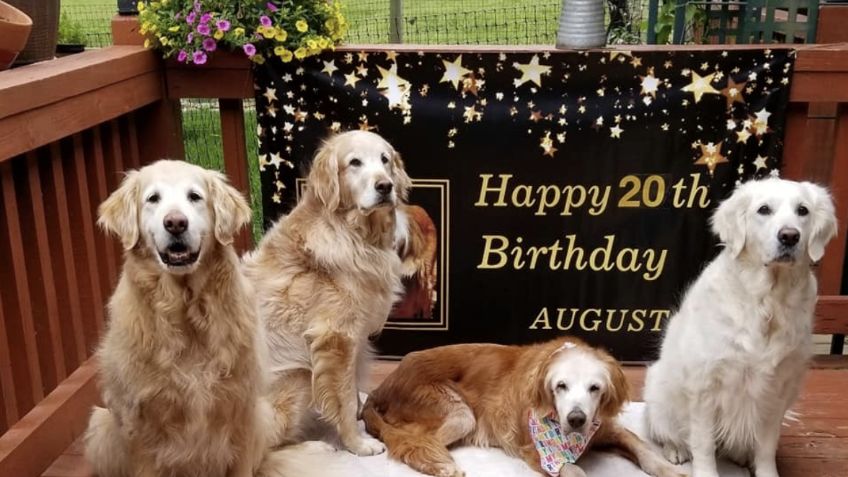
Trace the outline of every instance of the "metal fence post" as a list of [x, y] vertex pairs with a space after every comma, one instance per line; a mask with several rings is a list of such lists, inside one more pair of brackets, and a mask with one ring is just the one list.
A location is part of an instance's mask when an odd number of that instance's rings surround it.
[[403, 25], [402, 0], [390, 0], [390, 15], [389, 38], [389, 43], [403, 43]]
[[673, 37], [672, 44], [683, 44], [685, 36], [685, 19], [686, 9], [688, 2], [687, 0], [676, 0], [675, 16], [674, 18]]
[[648, 18], [647, 29], [646, 42], [649, 44], [656, 44], [657, 41], [656, 36], [656, 28], [659, 5], [659, 0], [649, 0], [648, 7]]

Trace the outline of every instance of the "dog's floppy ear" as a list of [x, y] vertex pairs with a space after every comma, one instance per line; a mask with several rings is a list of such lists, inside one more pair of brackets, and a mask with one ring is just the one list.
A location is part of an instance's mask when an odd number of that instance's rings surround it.
[[209, 192], [209, 203], [214, 213], [214, 235], [217, 241], [223, 245], [230, 245], [233, 241], [233, 237], [237, 231], [251, 220], [251, 209], [243, 195], [229, 183], [225, 175], [214, 171], [208, 171], [207, 187]]
[[325, 208], [331, 211], [335, 211], [339, 208], [340, 202], [339, 167], [338, 166], [337, 149], [334, 145], [332, 140], [324, 143], [317, 152], [313, 161], [307, 182], [309, 191], [323, 204]]
[[613, 417], [619, 414], [623, 406], [629, 399], [629, 386], [626, 378], [620, 365], [614, 358], [604, 351], [598, 350], [607, 369], [608, 381], [607, 386], [601, 398], [599, 412], [604, 417]]
[[394, 173], [394, 185], [396, 188], [398, 198], [403, 201], [407, 200], [409, 191], [412, 186], [411, 180], [405, 170], [405, 166], [400, 154], [397, 151], [393, 150], [392, 155], [392, 169]]
[[731, 196], [720, 204], [712, 216], [712, 227], [714, 232], [734, 257], [738, 256], [744, 248], [746, 237], [746, 214], [750, 199], [747, 190], [744, 185], [735, 190]]
[[801, 185], [809, 192], [813, 199], [810, 209], [811, 231], [808, 237], [807, 247], [808, 255], [813, 262], [818, 262], [824, 255], [825, 247], [829, 241], [835, 237], [837, 233], [837, 226], [834, 206], [832, 198], [826, 189], [816, 184], [805, 182]]
[[114, 234], [120, 239], [125, 250], [130, 250], [137, 244], [139, 237], [139, 227], [138, 206], [139, 196], [138, 171], [132, 170], [127, 172], [118, 189], [100, 204], [98, 211], [99, 217], [97, 221], [98, 225], [105, 230]]
[[550, 355], [542, 361], [530, 375], [531, 384], [531, 405], [533, 409], [546, 413], [550, 410], [555, 410], [552, 392], [549, 388], [546, 380], [549, 368], [552, 362], [553, 355]]

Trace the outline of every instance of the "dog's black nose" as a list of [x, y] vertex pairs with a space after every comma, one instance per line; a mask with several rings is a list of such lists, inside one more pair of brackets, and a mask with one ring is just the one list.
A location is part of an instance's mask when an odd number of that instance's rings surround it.
[[392, 191], [393, 185], [390, 181], [379, 181], [375, 184], [375, 188], [381, 195], [388, 195]]
[[171, 235], [178, 235], [186, 231], [188, 224], [188, 219], [182, 213], [176, 212], [171, 212], [164, 217], [164, 227]]
[[788, 227], [784, 227], [779, 230], [778, 234], [778, 238], [781, 244], [788, 246], [792, 246], [796, 245], [799, 241], [800, 237], [800, 233], [797, 229]]
[[575, 409], [567, 415], [567, 421], [573, 430], [581, 427], [585, 424], [586, 420], [586, 416], [584, 412], [580, 410]]

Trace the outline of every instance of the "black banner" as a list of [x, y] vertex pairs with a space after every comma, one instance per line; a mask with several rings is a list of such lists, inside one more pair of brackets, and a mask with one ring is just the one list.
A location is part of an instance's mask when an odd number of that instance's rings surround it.
[[414, 185], [410, 198], [415, 219], [428, 245], [421, 260], [429, 265], [407, 279], [407, 298], [395, 309], [377, 345], [383, 355], [401, 355], [417, 349], [457, 342], [527, 343], [567, 333], [604, 345], [622, 360], [652, 360], [668, 317], [682, 290], [718, 250], [708, 224], [709, 212], [739, 182], [755, 176], [778, 175], [793, 54], [787, 49], [719, 49], [704, 51], [609, 51], [583, 52], [483, 50], [463, 53], [428, 51], [333, 52], [298, 63], [267, 62], [255, 71], [263, 201], [266, 225], [291, 208], [298, 198], [311, 157], [320, 141], [332, 133], [359, 128], [380, 133], [402, 153]]

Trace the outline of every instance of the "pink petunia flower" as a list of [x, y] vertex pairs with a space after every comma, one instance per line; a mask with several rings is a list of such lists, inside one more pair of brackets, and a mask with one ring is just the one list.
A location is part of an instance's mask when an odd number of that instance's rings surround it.
[[193, 33], [189, 33], [187, 36], [187, 43], [192, 43], [194, 39], [194, 35]]
[[200, 23], [207, 23], [212, 19], [212, 15], [208, 13], [204, 13], [201, 17], [200, 19]]
[[271, 19], [267, 16], [262, 15], [264, 16], [260, 17], [260, 21], [261, 25], [267, 27], [271, 27], [272, 23]]
[[185, 63], [188, 57], [188, 53], [184, 50], [180, 50], [180, 52], [178, 54], [177, 61]]
[[207, 59], [207, 55], [202, 51], [196, 51], [193, 55], [193, 62], [196, 64], [201, 65], [206, 63]]
[[277, 12], [278, 11], [278, 7], [271, 2], [268, 2], [266, 5], [269, 11], [273, 12]]
[[196, 18], [196, 13], [194, 12], [190, 12], [186, 17], [186, 22], [189, 24], [193, 24]]
[[197, 28], [197, 32], [205, 36], [208, 36], [211, 32], [209, 25], [205, 24], [199, 24]]
[[250, 43], [248, 43], [243, 46], [243, 50], [248, 57], [253, 57], [256, 53], [256, 49], [254, 45]]
[[229, 21], [225, 20], [219, 20], [216, 24], [217, 28], [222, 31], [227, 31], [231, 28], [231, 24]]
[[203, 40], [202, 45], [205, 50], [211, 52], [216, 50], [217, 46], [217, 45], [216, 41], [212, 38], [207, 38]]

